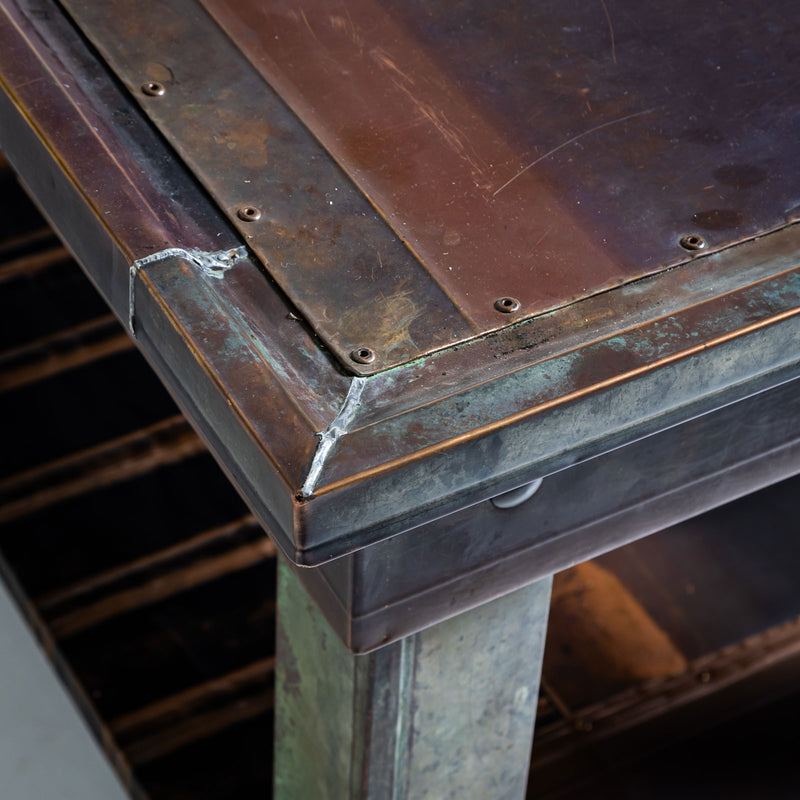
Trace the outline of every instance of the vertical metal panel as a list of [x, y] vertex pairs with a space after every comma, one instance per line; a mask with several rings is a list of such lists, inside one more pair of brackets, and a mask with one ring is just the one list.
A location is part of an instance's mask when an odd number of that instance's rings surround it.
[[551, 584], [548, 578], [367, 655], [353, 655], [341, 644], [289, 568], [282, 562], [279, 571], [275, 797], [281, 800], [310, 797], [326, 800], [467, 800], [518, 800], [524, 796], [537, 701]]

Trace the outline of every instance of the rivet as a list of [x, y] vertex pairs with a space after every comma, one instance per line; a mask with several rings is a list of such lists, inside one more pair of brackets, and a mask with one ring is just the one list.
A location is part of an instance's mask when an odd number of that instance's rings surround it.
[[242, 206], [237, 211], [237, 215], [241, 220], [249, 222], [259, 220], [261, 217], [261, 211], [259, 208], [252, 206]]
[[519, 310], [521, 304], [518, 299], [511, 297], [501, 297], [494, 302], [494, 309], [502, 313], [512, 313]]
[[679, 241], [680, 246], [685, 249], [691, 251], [696, 251], [706, 247], [706, 242], [700, 235], [692, 233], [694, 234], [687, 234], [681, 237]]
[[163, 84], [155, 81], [149, 81], [141, 85], [141, 91], [146, 95], [154, 97], [165, 95], [165, 88]]
[[365, 347], [359, 347], [350, 352], [350, 358], [355, 362], [361, 364], [368, 364], [373, 363], [376, 357], [375, 353], [371, 348]]

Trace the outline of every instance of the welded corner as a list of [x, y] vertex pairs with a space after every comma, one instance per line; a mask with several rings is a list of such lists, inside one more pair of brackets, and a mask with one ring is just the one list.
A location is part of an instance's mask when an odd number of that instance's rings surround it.
[[207, 276], [216, 279], [222, 279], [228, 270], [247, 256], [247, 251], [244, 245], [217, 251], [203, 251], [195, 249], [174, 248], [167, 248], [134, 261], [129, 270], [129, 296], [128, 321], [130, 334], [135, 338], [135, 282], [137, 274], [141, 269], [150, 265], [169, 258], [181, 258], [191, 263], [197, 267]]
[[351, 383], [341, 408], [335, 417], [325, 430], [316, 434], [320, 439], [306, 479], [301, 489], [301, 494], [304, 499], [312, 496], [323, 468], [338, 439], [347, 433], [353, 419], [368, 378], [364, 377], [354, 377]]

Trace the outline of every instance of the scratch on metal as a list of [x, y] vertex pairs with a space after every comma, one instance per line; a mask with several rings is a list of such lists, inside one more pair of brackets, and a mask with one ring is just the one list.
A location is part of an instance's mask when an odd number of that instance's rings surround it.
[[130, 334], [135, 337], [135, 281], [137, 273], [144, 267], [168, 258], [183, 258], [198, 267], [207, 275], [212, 278], [221, 279], [227, 270], [247, 256], [247, 252], [244, 246], [215, 251], [188, 250], [183, 248], [168, 248], [134, 261], [129, 270], [129, 310], [128, 319]]
[[567, 146], [595, 132], [607, 127], [625, 122], [632, 119], [652, 113], [656, 108], [652, 108], [637, 112], [599, 124], [577, 135], [572, 137], [553, 148], [521, 169], [493, 193], [492, 198], [496, 196], [529, 170]]
[[349, 425], [352, 421], [362, 393], [368, 379], [364, 377], [353, 378], [342, 406], [336, 416], [324, 431], [317, 434], [320, 438], [312, 463], [305, 481], [301, 489], [301, 495], [306, 498], [312, 496], [324, 465], [338, 438], [347, 433]]

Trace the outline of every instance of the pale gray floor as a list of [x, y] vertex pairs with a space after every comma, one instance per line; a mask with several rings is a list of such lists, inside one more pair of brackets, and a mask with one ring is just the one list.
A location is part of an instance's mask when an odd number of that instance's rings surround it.
[[4, 583], [0, 580], [0, 799], [10, 800], [125, 800], [129, 797], [103, 755], [88, 728], [19, 612]]

